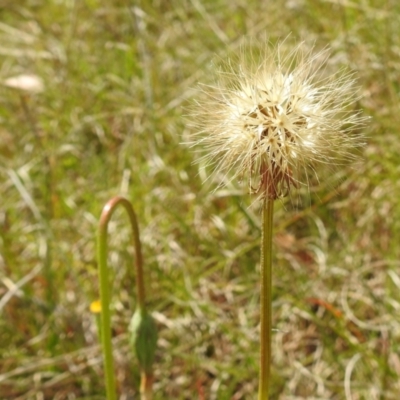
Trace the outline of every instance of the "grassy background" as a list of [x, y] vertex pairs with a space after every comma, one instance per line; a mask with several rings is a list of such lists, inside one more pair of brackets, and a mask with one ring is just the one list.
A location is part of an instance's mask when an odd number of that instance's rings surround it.
[[[358, 73], [362, 96], [359, 106], [373, 117], [366, 131], [368, 138], [361, 162], [333, 174], [322, 172], [321, 185], [299, 192], [299, 202], [277, 202], [274, 271], [273, 399], [397, 399], [400, 392], [400, 264], [399, 259], [400, 221], [399, 184], [400, 3], [395, 0], [320, 1], [316, 0], [259, 1], [231, 0], [112, 1], [108, 0], [2, 0], [0, 4], [0, 81], [29, 72], [44, 81], [44, 92], [32, 94], [0, 86], [0, 399], [103, 399], [104, 395], [101, 358], [96, 331], [96, 317], [88, 311], [90, 303], [98, 297], [94, 234], [102, 207], [110, 197], [121, 193], [131, 199], [139, 217], [144, 253], [150, 309], [154, 311], [160, 333], [156, 369], [156, 399], [221, 400], [255, 399], [257, 388], [258, 354], [258, 313], [259, 213], [241, 187], [231, 187], [215, 192], [203, 185], [193, 152], [179, 144], [188, 132], [183, 116], [186, 103], [195, 95], [196, 82], [206, 79], [213, 56], [234, 48], [244, 35], [268, 36], [273, 40], [292, 32], [292, 37], [332, 47], [334, 65], [347, 65]], [[134, 307], [129, 226], [121, 213], [116, 213], [111, 225], [110, 264], [113, 269], [113, 328], [118, 385], [122, 400], [137, 398], [139, 372], [128, 345], [126, 329]]]

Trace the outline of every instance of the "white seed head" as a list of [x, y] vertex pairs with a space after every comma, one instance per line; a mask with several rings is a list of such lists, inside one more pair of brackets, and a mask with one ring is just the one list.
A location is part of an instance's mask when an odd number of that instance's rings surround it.
[[192, 109], [190, 117], [197, 129], [192, 144], [203, 146], [204, 154], [202, 160], [213, 167], [215, 175], [224, 174], [228, 180], [246, 178], [252, 192], [259, 193], [264, 197], [275, 198], [286, 195], [293, 186], [303, 183], [306, 170], [310, 168], [315, 172], [315, 163], [334, 164], [339, 160], [351, 156], [351, 149], [359, 145], [359, 136], [350, 131], [362, 124], [365, 119], [357, 112], [352, 111], [350, 105], [358, 99], [352, 74], [342, 71], [328, 76], [325, 69], [328, 59], [328, 50], [314, 54], [301, 43], [289, 52], [285, 50], [288, 45], [284, 42], [273, 47], [268, 42], [263, 52], [253, 44], [244, 46], [238, 56], [223, 63], [217, 73], [216, 85], [203, 85], [204, 99], [199, 101]]
[[12, 77], [7, 79], [2, 83], [6, 86], [28, 92], [37, 93], [42, 92], [44, 89], [43, 81], [38, 76], [34, 75], [29, 75], [24, 74]]

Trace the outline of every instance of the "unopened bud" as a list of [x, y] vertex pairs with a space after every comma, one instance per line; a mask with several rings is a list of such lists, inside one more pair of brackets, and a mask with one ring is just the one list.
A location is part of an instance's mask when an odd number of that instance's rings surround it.
[[138, 309], [135, 312], [131, 320], [129, 328], [130, 334], [130, 341], [138, 358], [139, 362], [140, 368], [147, 373], [151, 372], [155, 356], [157, 340], [157, 328], [152, 316], [145, 311]]

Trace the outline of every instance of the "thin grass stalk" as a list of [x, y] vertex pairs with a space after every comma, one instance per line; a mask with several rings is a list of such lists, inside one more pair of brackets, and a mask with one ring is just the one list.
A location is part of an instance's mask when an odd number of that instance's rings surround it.
[[[46, 241], [46, 251], [44, 261], [44, 269], [43, 269], [46, 281], [46, 285], [47, 289], [46, 294], [46, 299], [50, 313], [54, 311], [55, 305], [57, 304], [54, 272], [52, 266], [52, 259], [53, 237], [50, 226], [48, 222], [52, 220], [54, 216], [54, 206], [53, 202], [54, 186], [54, 180], [53, 173], [54, 167], [51, 156], [47, 155], [45, 138], [42, 137], [39, 131], [37, 122], [32, 114], [29, 104], [29, 96], [25, 94], [20, 96], [21, 105], [28, 123], [41, 152], [45, 166], [43, 178], [44, 178], [44, 190], [43, 188], [45, 203], [44, 219], [42, 217], [43, 232], [44, 230]], [[50, 321], [51, 325], [54, 322]], [[48, 347], [51, 349], [51, 345]]]
[[260, 356], [259, 387], [258, 400], [265, 400], [269, 398], [270, 382], [271, 350], [272, 314], [272, 242], [273, 220], [273, 210], [274, 200], [270, 199], [266, 196], [263, 201], [262, 220], [261, 258], [260, 285]]
[[143, 269], [143, 263], [139, 233], [136, 215], [130, 202], [126, 199], [120, 196], [116, 196], [105, 205], [102, 212], [98, 228], [98, 261], [100, 288], [101, 314], [101, 337], [104, 361], [104, 368], [107, 400], [116, 400], [116, 389], [113, 360], [112, 355], [111, 329], [110, 302], [110, 293], [109, 288], [110, 284], [108, 272], [107, 259], [107, 238], [108, 224], [117, 206], [120, 204], [124, 207], [128, 214], [132, 229], [136, 257], [135, 258], [137, 305], [140, 310], [144, 310], [145, 304], [145, 293]]

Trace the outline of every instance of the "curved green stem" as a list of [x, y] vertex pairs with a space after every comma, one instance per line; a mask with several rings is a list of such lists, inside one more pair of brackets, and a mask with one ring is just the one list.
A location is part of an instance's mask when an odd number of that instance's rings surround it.
[[105, 205], [102, 212], [98, 228], [98, 246], [97, 250], [100, 286], [101, 314], [101, 318], [102, 332], [101, 336], [104, 360], [104, 367], [106, 378], [106, 391], [108, 400], [116, 400], [116, 388], [112, 355], [111, 332], [110, 301], [110, 293], [109, 289], [110, 283], [108, 275], [107, 260], [107, 234], [108, 224], [117, 206], [120, 204], [124, 207], [128, 214], [132, 229], [136, 259], [135, 267], [136, 275], [136, 280], [137, 300], [139, 309], [144, 309], [145, 305], [145, 296], [142, 255], [139, 237], [139, 231], [136, 216], [131, 204], [128, 200], [120, 196], [116, 196]]
[[262, 222], [261, 260], [260, 316], [260, 363], [258, 400], [266, 400], [269, 398], [270, 378], [271, 352], [271, 342], [272, 320], [271, 316], [272, 294], [272, 241], [273, 219], [273, 208], [274, 200], [270, 199], [266, 197], [263, 201]]

